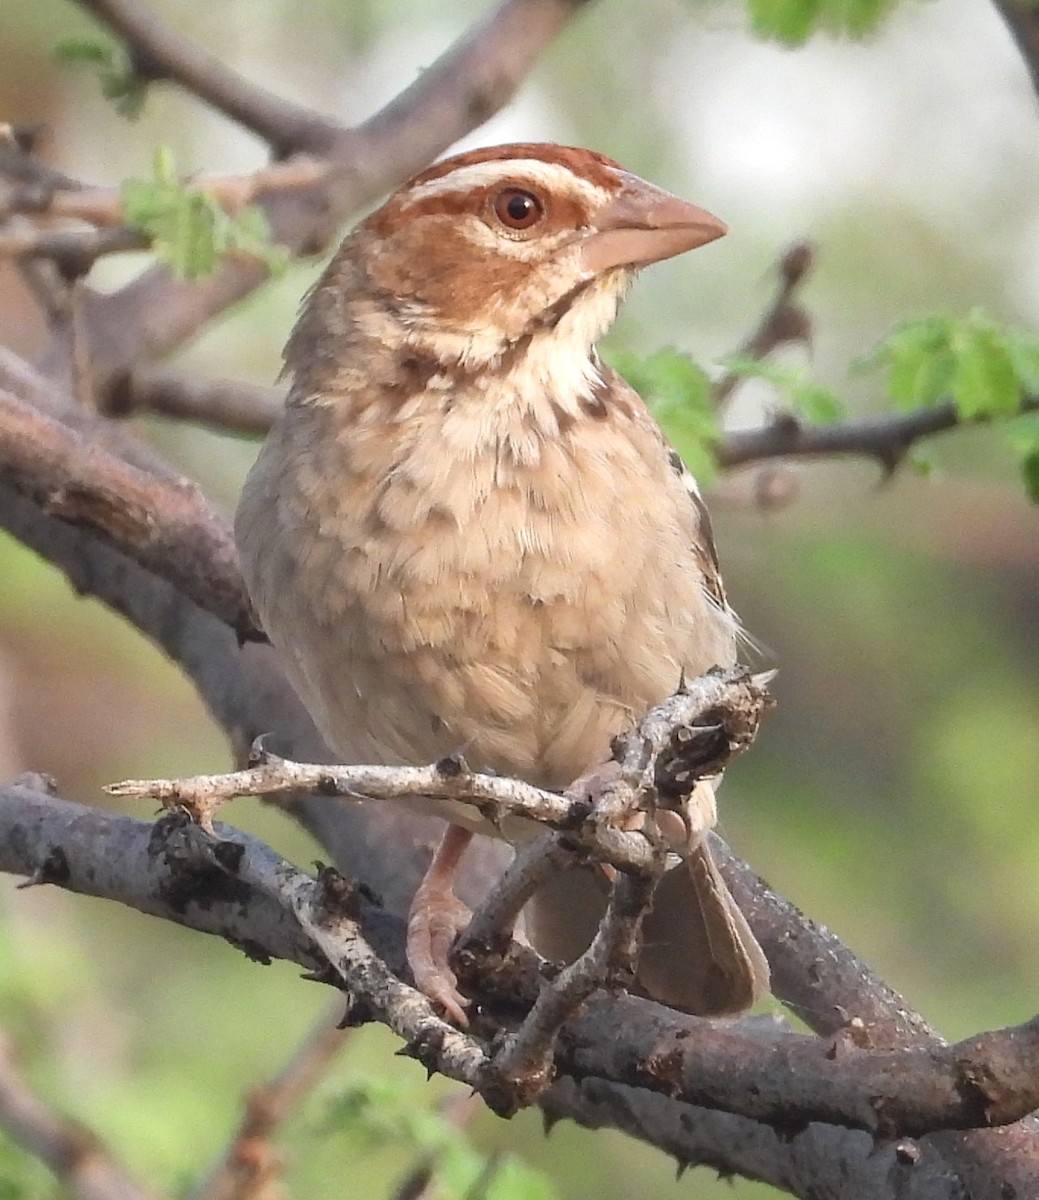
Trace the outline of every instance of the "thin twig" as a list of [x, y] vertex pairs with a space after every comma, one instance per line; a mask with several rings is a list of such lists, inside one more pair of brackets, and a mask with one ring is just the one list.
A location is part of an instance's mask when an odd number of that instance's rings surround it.
[[665, 856], [659, 853], [651, 869], [640, 875], [618, 874], [614, 882], [606, 912], [587, 950], [561, 972], [555, 980], [543, 986], [533, 1007], [516, 1033], [510, 1036], [495, 1057], [494, 1068], [516, 1088], [523, 1102], [529, 1103], [544, 1091], [554, 1074], [553, 1056], [558, 1036], [564, 1024], [574, 1017], [593, 992], [608, 983], [628, 983], [634, 974], [641, 923], [652, 904], [653, 896], [664, 868]]
[[[426, 999], [392, 975], [368, 935], [368, 920], [379, 915], [336, 875], [315, 880], [275, 855], [255, 838], [223, 827], [216, 843], [193, 825], [170, 823], [163, 834], [152, 824], [68, 804], [28, 780], [0, 790], [0, 868], [87, 894], [106, 896], [185, 925], [229, 935], [256, 955], [282, 956], [313, 969], [330, 962], [345, 981], [356, 1012], [381, 1020], [399, 1033], [425, 1065], [471, 1085], [506, 1109], [516, 1098], [502, 1087], [481, 1044], [441, 1022]], [[1011, 1029], [981, 1034], [949, 1048], [923, 1038], [898, 1050], [873, 1049], [869, 1024], [849, 1022], [831, 1039], [760, 1028], [754, 1020], [719, 1022], [684, 1016], [635, 998], [592, 997], [568, 1023], [558, 1048], [557, 1067], [576, 1076], [649, 1089], [752, 1116], [787, 1132], [813, 1121], [838, 1123], [890, 1137], [909, 1130], [968, 1128], [1017, 1121], [1039, 1102], [1039, 1019]], [[399, 958], [405, 930], [401, 921], [394, 924], [394, 955]]]
[[[288, 161], [274, 163], [245, 175], [197, 176], [182, 180], [184, 188], [210, 198], [231, 215], [267, 197], [305, 191], [326, 183], [334, 171], [328, 162], [300, 154]], [[123, 189], [77, 185], [74, 189], [53, 188], [42, 200], [33, 188], [26, 192], [13, 191], [7, 199], [4, 209], [14, 213], [83, 222], [99, 229], [120, 229], [125, 218]], [[0, 240], [0, 249], [10, 255], [37, 251], [31, 246], [24, 250], [16, 239], [8, 243]]]
[[[413, 801], [413, 797], [461, 803], [498, 830], [507, 818], [521, 818], [567, 832], [569, 839], [613, 866], [653, 872], [657, 854], [643, 832], [628, 832], [632, 815], [658, 796], [654, 781], [680, 773], [683, 787], [690, 791], [697, 779], [716, 775], [752, 743], [761, 717], [772, 704], [766, 688], [771, 676], [752, 676], [739, 667], [714, 671], [691, 681], [645, 716], [636, 730], [616, 740], [619, 770], [611, 773], [608, 787], [584, 796], [580, 780], [563, 796], [514, 779], [470, 772], [463, 761], [450, 758], [426, 767], [297, 764], [268, 754], [257, 767], [231, 773], [171, 780], [130, 780], [108, 786], [112, 795], [155, 798], [168, 807], [185, 809], [207, 830], [220, 806], [236, 796], [302, 793], [317, 796]], [[712, 718], [709, 727], [702, 724], [705, 713]]]

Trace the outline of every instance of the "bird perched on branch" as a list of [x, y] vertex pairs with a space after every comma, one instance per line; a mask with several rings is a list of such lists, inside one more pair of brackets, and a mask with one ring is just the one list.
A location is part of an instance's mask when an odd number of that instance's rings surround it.
[[[739, 625], [722, 588], [709, 518], [695, 483], [633, 389], [599, 360], [595, 351], [637, 269], [710, 242], [726, 232], [719, 220], [588, 150], [519, 143], [470, 152], [439, 162], [407, 182], [349, 235], [306, 300], [284, 355], [292, 383], [287, 405], [250, 474], [237, 512], [236, 535], [249, 593], [292, 682], [334, 752], [355, 763], [422, 764], [462, 751], [470, 766], [560, 789], [608, 757], [610, 740], [689, 677], [734, 661]], [[647, 926], [638, 984], [656, 999], [702, 1015], [742, 1011], [767, 988], [768, 966], [697, 833], [682, 865], [666, 875]], [[444, 811], [452, 823], [411, 908], [408, 954], [419, 986], [462, 1024], [466, 1004], [446, 963], [447, 947], [463, 918], [450, 879], [473, 828], [471, 813], [459, 807]], [[580, 952], [586, 880], [561, 878], [532, 904], [527, 932], [551, 956]], [[690, 799], [690, 827], [700, 832], [714, 822], [713, 791], [700, 783]]]

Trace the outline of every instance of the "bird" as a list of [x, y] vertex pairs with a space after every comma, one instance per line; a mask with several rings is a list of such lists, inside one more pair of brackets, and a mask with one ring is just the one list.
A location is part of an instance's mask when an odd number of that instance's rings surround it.
[[[591, 150], [539, 142], [476, 149], [443, 159], [409, 179], [349, 233], [306, 298], [286, 346], [287, 402], [246, 479], [234, 522], [246, 590], [291, 682], [331, 748], [344, 762], [422, 765], [462, 752], [468, 766], [559, 790], [609, 757], [610, 741], [689, 677], [735, 662], [741, 627], [723, 588], [710, 517], [695, 481], [634, 388], [600, 359], [596, 349], [639, 269], [716, 240], [727, 231], [722, 221]], [[743, 1012], [768, 990], [768, 965], [701, 835], [661, 881], [634, 985], [664, 1003], [705, 1016]], [[408, 959], [417, 984], [455, 1024], [466, 1025], [469, 1006], [446, 959], [450, 943], [467, 918], [451, 887], [472, 832], [501, 833], [458, 804], [415, 799], [450, 822], [408, 915]], [[557, 877], [528, 907], [527, 937], [551, 957], [574, 956], [591, 939], [601, 902], [594, 872], [577, 871]], [[690, 798], [697, 829], [715, 823], [713, 787], [703, 780]]]

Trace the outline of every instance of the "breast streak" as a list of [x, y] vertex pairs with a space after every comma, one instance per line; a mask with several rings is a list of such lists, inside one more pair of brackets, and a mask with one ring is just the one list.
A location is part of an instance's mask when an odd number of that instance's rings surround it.
[[324, 693], [326, 731], [342, 753], [377, 753], [383, 760], [420, 763], [460, 751], [474, 768], [512, 774], [548, 787], [561, 787], [607, 755], [610, 737], [677, 686], [682, 671], [695, 674], [732, 656], [731, 637], [706, 602], [690, 546], [696, 535], [696, 517], [669, 464], [658, 432], [632, 423], [622, 438], [606, 424], [587, 420], [552, 438], [526, 433], [502, 438], [478, 456], [454, 453], [448, 439], [421, 429], [409, 445], [398, 445], [390, 470], [373, 473], [363, 443], [350, 442], [352, 470], [379, 484], [349, 489], [355, 502], [328, 544], [328, 586], [344, 600], [336, 616], [335, 654], [311, 657], [304, 687]]

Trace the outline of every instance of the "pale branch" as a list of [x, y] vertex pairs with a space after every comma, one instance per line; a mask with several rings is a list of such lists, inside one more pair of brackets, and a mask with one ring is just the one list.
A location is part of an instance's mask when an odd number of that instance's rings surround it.
[[[312, 760], [319, 742], [308, 719], [279, 676], [276, 665], [265, 646], [238, 653], [231, 634], [164, 583], [76, 529], [56, 521], [0, 486], [0, 517], [8, 529], [60, 566], [77, 588], [97, 594], [171, 654], [195, 680], [218, 720], [243, 750], [260, 731], [276, 729], [288, 749], [305, 747]], [[861, 975], [864, 1008], [880, 1019], [912, 1028], [915, 1016], [859, 962], [833, 937], [766, 889], [747, 867], [737, 864], [747, 883], [738, 898], [763, 944], [771, 936], [785, 957], [783, 971], [773, 971], [777, 995], [784, 996], [791, 978], [814, 981], [811, 987], [794, 989], [791, 998], [810, 1020], [830, 1024], [856, 1012], [856, 989]], [[291, 809], [335, 855], [341, 867], [373, 881], [402, 912], [425, 862], [420, 835], [398, 833], [399, 811], [370, 805], [332, 812], [327, 804], [303, 802]], [[927, 1146], [941, 1144], [940, 1156], [927, 1151], [916, 1159], [912, 1179], [971, 1177], [975, 1197], [997, 1197], [1004, 1181], [1026, 1196], [1039, 1180], [1035, 1129], [1024, 1122], [993, 1133], [938, 1134], [927, 1140]], [[798, 1166], [804, 1170], [823, 1127], [815, 1127], [799, 1137]], [[872, 1178], [875, 1159], [858, 1152], [844, 1161], [847, 1169], [860, 1171], [857, 1182]], [[722, 1164], [742, 1162], [721, 1133], [713, 1151]], [[768, 1164], [765, 1156], [755, 1160], [777, 1180], [783, 1177], [783, 1162]], [[633, 1105], [629, 1095], [614, 1112], [621, 1128]], [[35, 376], [27, 381], [46, 404], [51, 392]], [[833, 1161], [828, 1141], [820, 1152], [820, 1172]], [[874, 1200], [891, 1193], [867, 1188], [859, 1194]], [[826, 988], [827, 972], [839, 973], [839, 986]], [[783, 1158], [785, 1143], [764, 1139]], [[691, 1142], [703, 1151], [704, 1139], [700, 1135]], [[731, 1130], [714, 1119], [710, 1127]], [[848, 1191], [832, 1192], [846, 1200]], [[842, 1148], [849, 1134], [837, 1139]]]
[[[899, 466], [912, 446], [924, 438], [959, 427], [984, 423], [991, 418], [964, 419], [951, 400], [905, 412], [836, 422], [824, 425], [808, 425], [792, 414], [783, 414], [758, 428], [728, 432], [715, 454], [721, 467], [731, 468], [775, 458], [826, 458], [848, 456], [873, 458], [890, 474]], [[1039, 397], [1027, 396], [1021, 399], [1020, 412], [1031, 412], [1039, 409]]]
[[10, 1139], [48, 1167], [63, 1186], [63, 1192], [78, 1200], [152, 1200], [154, 1195], [134, 1179], [99, 1136], [82, 1124], [53, 1110], [30, 1086], [16, 1065], [14, 1048], [7, 1037], [0, 1033], [0, 1127]]
[[181, 35], [136, 0], [75, 0], [120, 38], [127, 50], [134, 74], [143, 80], [164, 79], [178, 83], [201, 100], [264, 139], [279, 157], [301, 150], [325, 151], [344, 130], [339, 123], [279, 96], [236, 73], [201, 44]]
[[[327, 161], [301, 155], [284, 162], [278, 162], [244, 175], [212, 176], [198, 175], [181, 181], [184, 188], [213, 200], [226, 212], [233, 215], [267, 197], [282, 193], [302, 192], [326, 184], [333, 172], [333, 166]], [[72, 189], [52, 189], [42, 198], [31, 188], [26, 192], [12, 191], [5, 199], [3, 210], [11, 213], [82, 222], [99, 230], [121, 228], [126, 218], [122, 188], [77, 186]], [[39, 253], [33, 246], [22, 249], [18, 238], [0, 239], [0, 254], [13, 257], [21, 253]]]
[[[569, 842], [613, 867], [655, 874], [659, 868], [657, 840], [677, 824], [674, 840], [681, 844], [703, 830], [687, 830], [683, 818], [667, 809], [687, 795], [699, 778], [714, 777], [752, 744], [761, 718], [773, 703], [766, 689], [772, 675], [753, 676], [739, 668], [713, 671], [682, 684], [681, 690], [650, 711], [634, 730], [615, 739], [615, 766], [591, 771], [560, 795], [514, 779], [471, 772], [461, 759], [449, 758], [425, 767], [303, 764], [262, 753], [259, 764], [243, 771], [173, 780], [130, 780], [108, 786], [109, 793], [124, 797], [151, 797], [171, 808], [185, 809], [204, 829], [210, 829], [217, 808], [236, 796], [290, 793], [333, 798], [394, 800], [414, 803], [416, 798], [454, 802], [475, 810], [471, 815], [498, 829], [516, 817], [565, 832]], [[632, 829], [633, 818], [642, 815], [647, 822], [640, 831]]]
[[[478, 22], [383, 109], [343, 135], [327, 153], [335, 171], [328, 181], [291, 192], [268, 194], [261, 200], [276, 241], [297, 253], [315, 253], [325, 247], [343, 221], [426, 164], [449, 145], [487, 120], [508, 101], [549, 43], [590, 0], [504, 0], [497, 9]], [[154, 267], [118, 291], [106, 296], [92, 294], [88, 308], [89, 337], [95, 377], [101, 381], [174, 351], [208, 321], [260, 285], [267, 278], [263, 265], [253, 261], [227, 260], [215, 274], [193, 283], [173, 278], [164, 268]], [[58, 335], [45, 358], [49, 372], [58, 377], [68, 371], [68, 340]]]
[[229, 532], [214, 516], [196, 484], [186, 479], [163, 479], [127, 463], [98, 444], [0, 389], [0, 460], [7, 483], [63, 522], [84, 526], [146, 567], [180, 587], [190, 598], [225, 621], [242, 638], [260, 638], [238, 572], [236, 552]]
[[[814, 249], [808, 242], [796, 243], [783, 253], [777, 265], [779, 287], [772, 301], [759, 320], [754, 330], [741, 344], [736, 353], [741, 356], [762, 360], [781, 346], [792, 343], [811, 344], [812, 326], [810, 317], [795, 300], [797, 292], [811, 271], [814, 261]], [[715, 408], [722, 408], [745, 377], [735, 372], [727, 372], [712, 385], [711, 398]]]
[[532, 1008], [518, 1030], [507, 1037], [495, 1059], [495, 1068], [504, 1078], [515, 1086], [521, 1097], [537, 1098], [557, 1071], [554, 1059], [557, 1040], [564, 1025], [579, 1014], [587, 1000], [604, 985], [615, 987], [628, 983], [634, 975], [642, 921], [651, 907], [655, 890], [664, 869], [666, 856], [659, 853], [653, 870], [637, 874], [618, 873], [613, 883], [606, 911], [587, 950], [562, 970], [556, 978], [543, 983]]
[[[176, 922], [221, 935], [262, 961], [283, 956], [326, 978], [329, 964], [347, 987], [354, 1019], [375, 1018], [391, 1026], [425, 1065], [469, 1084], [506, 1112], [515, 1098], [497, 1074], [493, 1058], [475, 1039], [444, 1025], [425, 999], [394, 976], [385, 959], [399, 964], [405, 930], [332, 871], [315, 879], [285, 862], [253, 837], [224, 827], [215, 841], [193, 825], [167, 817], [155, 825], [74, 805], [47, 794], [40, 779], [29, 777], [0, 790], [0, 869], [75, 891], [107, 897]], [[1022, 1117], [1039, 1099], [1039, 1023], [983, 1034], [952, 1047], [919, 1047], [892, 1053], [863, 1046], [863, 1031], [853, 1024], [835, 1040], [796, 1034], [759, 1019], [719, 1022], [689, 1017], [632, 997], [598, 996], [567, 1020], [555, 1055], [555, 1070], [577, 1077], [646, 1088], [754, 1118], [783, 1132], [797, 1131], [818, 1120], [888, 1137], [1009, 1122]]]
[[337, 999], [321, 1016], [280, 1071], [268, 1081], [251, 1088], [245, 1100], [243, 1118], [231, 1142], [205, 1180], [190, 1192], [188, 1200], [263, 1200], [281, 1169], [281, 1159], [270, 1143], [279, 1126], [292, 1117], [322, 1079], [349, 1037], [351, 1030], [336, 1024], [342, 1012], [342, 1001]]

